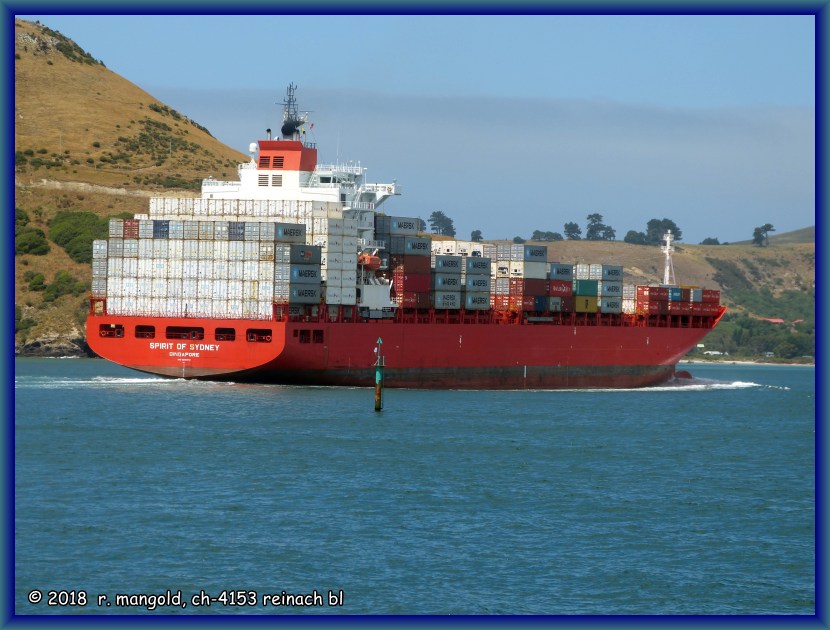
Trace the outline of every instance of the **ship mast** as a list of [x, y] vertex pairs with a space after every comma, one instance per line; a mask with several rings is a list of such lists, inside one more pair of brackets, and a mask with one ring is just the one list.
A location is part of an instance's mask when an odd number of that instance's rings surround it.
[[661, 249], [665, 255], [664, 275], [663, 282], [664, 285], [675, 284], [675, 279], [672, 260], [672, 253], [674, 250], [672, 244], [673, 237], [670, 229], [663, 237], [665, 241], [665, 245], [661, 246]]
[[300, 127], [307, 122], [307, 112], [301, 117], [298, 112], [297, 103], [294, 93], [297, 86], [291, 82], [287, 89], [286, 99], [283, 102], [283, 123], [281, 128], [281, 132], [283, 139], [290, 140], [300, 140]]

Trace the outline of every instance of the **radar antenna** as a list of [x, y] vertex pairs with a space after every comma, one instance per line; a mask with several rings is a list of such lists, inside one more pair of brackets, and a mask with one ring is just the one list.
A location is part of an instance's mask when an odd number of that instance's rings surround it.
[[675, 284], [675, 279], [672, 260], [672, 253], [674, 250], [672, 244], [673, 237], [670, 229], [663, 237], [665, 241], [665, 245], [662, 246], [661, 249], [665, 255], [665, 260], [663, 284], [668, 285]]
[[288, 85], [286, 97], [283, 103], [283, 124], [281, 128], [281, 132], [284, 139], [299, 139], [299, 129], [307, 120], [307, 114], [300, 116], [298, 112], [296, 99], [294, 95], [297, 86], [292, 83]]

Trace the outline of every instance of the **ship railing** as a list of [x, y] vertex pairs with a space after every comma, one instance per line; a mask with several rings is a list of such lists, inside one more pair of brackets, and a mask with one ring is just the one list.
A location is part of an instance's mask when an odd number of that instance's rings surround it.
[[382, 240], [358, 239], [358, 243], [362, 248], [381, 249], [386, 249], [386, 241]]
[[345, 173], [357, 175], [363, 175], [366, 169], [358, 164], [357, 165], [349, 164], [318, 164], [315, 168], [315, 172], [320, 173]]
[[362, 202], [358, 201], [350, 202], [346, 201], [345, 204], [344, 209], [370, 210], [374, 210], [375, 206], [374, 202]]
[[217, 180], [208, 178], [202, 180], [202, 189], [216, 188], [235, 187], [239, 187], [240, 183], [237, 181], [229, 181]]

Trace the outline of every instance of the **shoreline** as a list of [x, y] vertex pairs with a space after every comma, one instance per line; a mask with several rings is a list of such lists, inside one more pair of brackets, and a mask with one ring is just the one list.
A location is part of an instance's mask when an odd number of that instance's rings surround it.
[[805, 363], [794, 363], [772, 362], [745, 360], [714, 360], [692, 359], [681, 359], [678, 363], [678, 365], [684, 364], [693, 365], [753, 365], [772, 366], [795, 367], [815, 367], [815, 362]]

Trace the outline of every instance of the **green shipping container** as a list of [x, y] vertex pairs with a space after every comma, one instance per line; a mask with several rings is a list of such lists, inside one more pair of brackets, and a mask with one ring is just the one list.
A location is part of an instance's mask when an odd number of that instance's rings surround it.
[[[579, 279], [573, 281], [573, 294], [576, 296], [588, 296], [595, 297], [599, 296], [599, 284], [598, 280], [589, 280]], [[583, 311], [586, 312], [594, 312], [592, 311]]]

